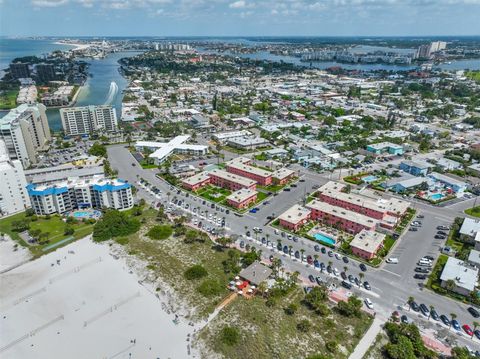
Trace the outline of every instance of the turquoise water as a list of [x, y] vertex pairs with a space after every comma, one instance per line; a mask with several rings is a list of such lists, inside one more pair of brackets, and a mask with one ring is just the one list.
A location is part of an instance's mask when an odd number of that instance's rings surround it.
[[100, 216], [100, 212], [98, 211], [76, 211], [72, 213], [72, 216], [75, 218], [87, 218], [98, 217]]
[[333, 246], [337, 243], [336, 242], [335, 240], [320, 233], [316, 233], [314, 236], [315, 239], [323, 243]]
[[362, 180], [366, 183], [370, 183], [378, 179], [376, 178], [378, 177], [371, 175], [369, 176], [363, 177]]
[[434, 194], [433, 194], [429, 197], [433, 200], [439, 200], [443, 198], [444, 196], [444, 195], [440, 193], [436, 193]]

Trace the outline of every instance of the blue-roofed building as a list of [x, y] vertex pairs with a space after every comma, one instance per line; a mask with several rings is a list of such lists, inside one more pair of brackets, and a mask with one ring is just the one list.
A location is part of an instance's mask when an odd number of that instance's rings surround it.
[[380, 142], [382, 143], [378, 143], [367, 145], [367, 151], [371, 152], [378, 155], [385, 153], [387, 153], [395, 155], [401, 155], [404, 153], [404, 149], [402, 145], [398, 145], [390, 142]]
[[107, 179], [102, 176], [97, 176], [88, 179], [70, 178], [68, 180], [55, 183], [41, 184], [31, 184], [27, 185], [27, 192], [30, 198], [35, 213], [39, 215], [46, 215], [56, 213], [63, 214], [76, 209], [95, 208], [100, 209], [105, 207], [120, 210], [132, 208], [134, 204], [131, 185], [125, 181], [118, 179]]
[[429, 168], [434, 167], [430, 165], [429, 164], [420, 162], [412, 161], [402, 161], [399, 166], [399, 168], [403, 171], [411, 174], [417, 176], [425, 176], [428, 174]]

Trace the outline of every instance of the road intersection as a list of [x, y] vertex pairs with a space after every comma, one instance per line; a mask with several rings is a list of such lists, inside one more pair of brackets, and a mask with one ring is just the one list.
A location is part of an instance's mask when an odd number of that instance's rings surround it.
[[[413, 311], [409, 311], [406, 305], [409, 297], [413, 297], [418, 304], [423, 303], [428, 307], [433, 306], [438, 314], [444, 314], [449, 318], [453, 312], [461, 325], [466, 324], [472, 326], [474, 319], [467, 310], [468, 305], [434, 293], [423, 286], [423, 282], [413, 278], [416, 262], [424, 255], [438, 256], [444, 241], [434, 239], [437, 225], [450, 225], [455, 217], [463, 215], [463, 209], [471, 205], [467, 202], [448, 207], [437, 207], [415, 202], [414, 206], [418, 214], [424, 215], [423, 226], [416, 232], [405, 231], [390, 255], [399, 258], [399, 264], [384, 264], [377, 268], [368, 268], [363, 279], [370, 283], [372, 290], [368, 291], [353, 285], [351, 291], [363, 298], [369, 297], [374, 303], [374, 308], [378, 315], [388, 318], [395, 309], [418, 323], [421, 327], [442, 329], [443, 335], [453, 338], [472, 348], [480, 349], [480, 341], [475, 338], [471, 339], [466, 335]], [[137, 185], [138, 190], [137, 195], [152, 204], [161, 203], [168, 207], [167, 193], [170, 201], [175, 197], [181, 199], [183, 204], [189, 204], [189, 210], [182, 206], [181, 210], [187, 212], [194, 218], [200, 212], [215, 213], [217, 217], [224, 217], [228, 234], [245, 235], [246, 227], [251, 233], [254, 227], [262, 227], [263, 232], [256, 237], [244, 238], [245, 242], [262, 250], [262, 255], [268, 258], [272, 256], [280, 258], [286, 270], [299, 272], [302, 279], [307, 283], [309, 275], [318, 276], [324, 280], [341, 286], [339, 278], [322, 272], [317, 268], [275, 249], [279, 240], [284, 245], [291, 246], [294, 252], [304, 250], [306, 255], [318, 255], [318, 260], [326, 265], [329, 262], [341, 272], [347, 266], [347, 273], [358, 277], [360, 270], [358, 261], [350, 259], [348, 263], [314, 250], [315, 243], [309, 240], [300, 238], [296, 242], [276, 234], [274, 228], [264, 225], [272, 214], [278, 215], [294, 204], [303, 202], [305, 195], [313, 191], [313, 186], [325, 184], [329, 179], [317, 174], [300, 172], [305, 182], [298, 182], [297, 187], [292, 187], [290, 192], [282, 192], [277, 196], [272, 196], [267, 205], [261, 205], [259, 212], [236, 216], [232, 211], [227, 215], [225, 211], [213, 209], [208, 201], [203, 205], [203, 201], [176, 189], [157, 177], [153, 170], [144, 170], [138, 165], [132, 166], [136, 162], [130, 152], [122, 145], [108, 146], [108, 155], [111, 166], [118, 171], [120, 178], [136, 184], [141, 177], [161, 190], [161, 195], [157, 196]], [[262, 244], [261, 237], [266, 237], [271, 242], [269, 246]], [[199, 208], [197, 213], [193, 213], [192, 208]]]

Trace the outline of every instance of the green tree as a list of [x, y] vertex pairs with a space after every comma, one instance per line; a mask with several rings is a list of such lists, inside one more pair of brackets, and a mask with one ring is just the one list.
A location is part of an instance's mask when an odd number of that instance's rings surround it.
[[90, 148], [88, 151], [89, 154], [93, 156], [104, 157], [106, 157], [107, 153], [107, 151], [106, 147], [102, 144], [98, 142], [95, 142]]
[[306, 319], [304, 319], [297, 323], [297, 329], [302, 332], [306, 333], [307, 332], [311, 329], [311, 325], [312, 326], [310, 321]]
[[225, 327], [220, 331], [220, 335], [219, 335], [221, 342], [229, 346], [233, 346], [237, 344], [239, 342], [240, 338], [240, 334], [237, 328], [233, 327]]
[[105, 241], [115, 237], [122, 236], [127, 236], [134, 233], [138, 231], [140, 227], [140, 222], [135, 218], [129, 216], [124, 212], [117, 211], [117, 210], [110, 209], [105, 212], [100, 220], [95, 224], [93, 232], [93, 239], [98, 242]]

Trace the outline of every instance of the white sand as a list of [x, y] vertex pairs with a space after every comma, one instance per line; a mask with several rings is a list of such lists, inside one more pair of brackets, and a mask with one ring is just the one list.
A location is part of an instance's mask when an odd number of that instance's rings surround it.
[[54, 44], [58, 44], [65, 45], [74, 46], [74, 49], [72, 50], [83, 50], [88, 48], [92, 45], [89, 44], [77, 43], [64, 42], [58, 41], [59, 42], [54, 42]]
[[[193, 333], [193, 328], [182, 318], [177, 326], [173, 323], [174, 315], [166, 313], [162, 308], [161, 300], [139, 283], [136, 275], [130, 272], [123, 259], [116, 259], [111, 255], [108, 244], [97, 245], [88, 239], [83, 239], [5, 273], [0, 276], [0, 357], [20, 359], [27, 358], [82, 358], [191, 358], [199, 355], [187, 354], [188, 335]], [[130, 343], [135, 338], [137, 343]]]
[[11, 239], [8, 235], [5, 235], [3, 240], [0, 239], [0, 273], [23, 263], [27, 262], [31, 257], [30, 251], [28, 249], [18, 245], [15, 248], [16, 242]]

